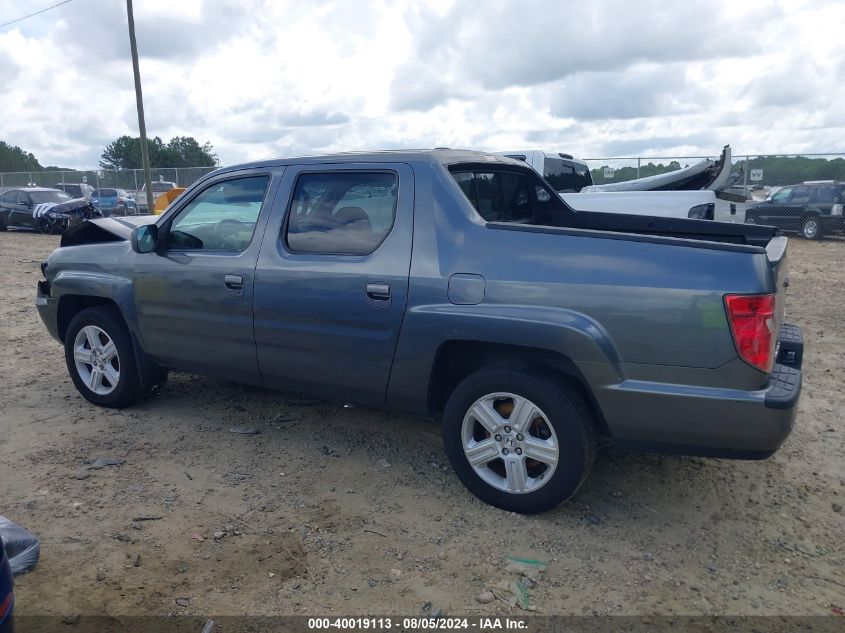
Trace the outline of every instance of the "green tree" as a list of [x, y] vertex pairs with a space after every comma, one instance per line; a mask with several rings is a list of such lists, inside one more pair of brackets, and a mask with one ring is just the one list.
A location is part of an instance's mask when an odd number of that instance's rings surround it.
[[12, 146], [3, 141], [0, 141], [0, 171], [8, 172], [23, 171], [40, 171], [42, 167], [34, 155], [26, 152], [17, 146]]
[[[159, 136], [147, 140], [151, 168], [210, 166], [215, 166], [216, 160], [212, 146], [208, 143], [201, 145], [192, 137], [174, 137], [166, 145]], [[124, 135], [109, 144], [102, 153], [99, 163], [102, 168], [109, 169], [137, 169], [142, 167], [141, 156], [141, 143], [139, 137], [130, 137]]]
[[202, 145], [193, 137], [181, 136], [183, 137], [175, 137], [170, 140], [165, 149], [165, 155], [170, 164], [161, 166], [180, 167], [211, 167], [216, 165], [217, 161], [217, 157], [213, 152], [211, 144], [207, 142]]

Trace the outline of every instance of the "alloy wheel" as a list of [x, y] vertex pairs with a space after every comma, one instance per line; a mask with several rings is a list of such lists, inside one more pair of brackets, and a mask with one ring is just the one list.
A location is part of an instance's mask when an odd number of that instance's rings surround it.
[[99, 395], [107, 395], [116, 389], [120, 379], [120, 361], [116, 346], [106, 331], [96, 325], [88, 325], [79, 330], [74, 340], [73, 353], [76, 371], [86, 386], [93, 392]]
[[536, 491], [550, 481], [559, 461], [559, 446], [556, 434], [545, 413], [530, 400], [515, 394], [502, 392], [488, 394], [475, 401], [469, 408], [463, 420], [461, 434], [464, 453], [475, 473], [491, 486], [508, 493], [523, 494]]

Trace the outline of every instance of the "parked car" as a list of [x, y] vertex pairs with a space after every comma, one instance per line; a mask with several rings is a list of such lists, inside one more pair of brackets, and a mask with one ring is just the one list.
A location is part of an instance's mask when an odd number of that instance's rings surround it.
[[6, 190], [0, 196], [0, 232], [10, 227], [31, 229], [47, 233], [62, 233], [68, 228], [93, 217], [101, 217], [100, 213], [85, 198], [73, 199], [66, 193], [56, 189], [31, 187]]
[[101, 212], [104, 217], [108, 217], [114, 215], [121, 216], [134, 215], [138, 215], [138, 207], [137, 203], [124, 189], [114, 188], [100, 188], [93, 191], [92, 204]]
[[820, 239], [826, 234], [845, 233], [845, 219], [843, 215], [843, 206], [845, 202], [845, 183], [832, 180], [806, 182], [781, 188], [763, 202], [748, 204], [744, 221], [748, 224], [762, 224], [776, 227], [784, 231], [797, 232], [806, 239], [814, 240]]
[[802, 337], [798, 327], [784, 323], [787, 240], [772, 227], [573, 211], [537, 173], [519, 161], [476, 152], [437, 150], [351, 154], [268, 161], [221, 169], [196, 182], [160, 216], [97, 219], [68, 231], [43, 266], [35, 303], [49, 333], [64, 345], [68, 372], [78, 391], [91, 402], [104, 407], [127, 407], [174, 369], [443, 420], [444, 448], [457, 475], [472, 492], [488, 503], [517, 512], [541, 512], [573, 496], [589, 472], [599, 438], [638, 449], [737, 458], [763, 458], [775, 452], [791, 431], [801, 387]]
[[83, 198], [90, 200], [94, 191], [94, 187], [85, 183], [57, 183], [54, 188], [65, 192], [74, 199]]
[[524, 161], [547, 180], [570, 207], [580, 211], [620, 213], [664, 217], [687, 218], [713, 220], [717, 201], [716, 194], [711, 190], [653, 191], [623, 191], [617, 192], [589, 191], [593, 183], [591, 173], [586, 163], [568, 154], [547, 152], [536, 150], [517, 150], [497, 153], [497, 155]]
[[4, 546], [2, 536], [0, 536], [0, 633], [13, 633], [13, 621], [12, 623], [14, 602], [13, 578], [8, 558]]
[[[163, 194], [177, 188], [177, 184], [175, 182], [165, 181], [152, 181], [152, 186], [153, 200], [154, 202]], [[143, 185], [135, 194], [135, 198], [138, 202], [140, 213], [145, 214], [152, 213], [148, 206], [148, 203], [146, 193], [146, 185]]]

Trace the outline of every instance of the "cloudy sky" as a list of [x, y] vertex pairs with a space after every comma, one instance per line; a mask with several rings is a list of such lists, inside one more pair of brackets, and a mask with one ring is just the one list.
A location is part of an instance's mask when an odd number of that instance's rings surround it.
[[[845, 152], [845, 1], [686, 1], [434, 0], [422, 1], [135, 0], [135, 16], [149, 135], [190, 135], [213, 144], [223, 164], [267, 157], [341, 150], [444, 146], [483, 149], [549, 148], [583, 157], [627, 156], [714, 155], [728, 142], [736, 153]], [[0, 30], [0, 139], [33, 152], [42, 164], [94, 167], [106, 143], [123, 134], [138, 135], [124, 0], [74, 0], [68, 4]], [[2, 0], [0, 23], [26, 15], [58, 0]]]

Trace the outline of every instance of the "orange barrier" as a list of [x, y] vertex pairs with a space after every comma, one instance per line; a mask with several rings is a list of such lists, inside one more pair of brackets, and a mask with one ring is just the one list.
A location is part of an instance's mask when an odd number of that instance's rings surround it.
[[174, 188], [158, 196], [155, 201], [154, 206], [153, 214], [158, 215], [162, 214], [169, 204], [185, 191], [187, 188]]

